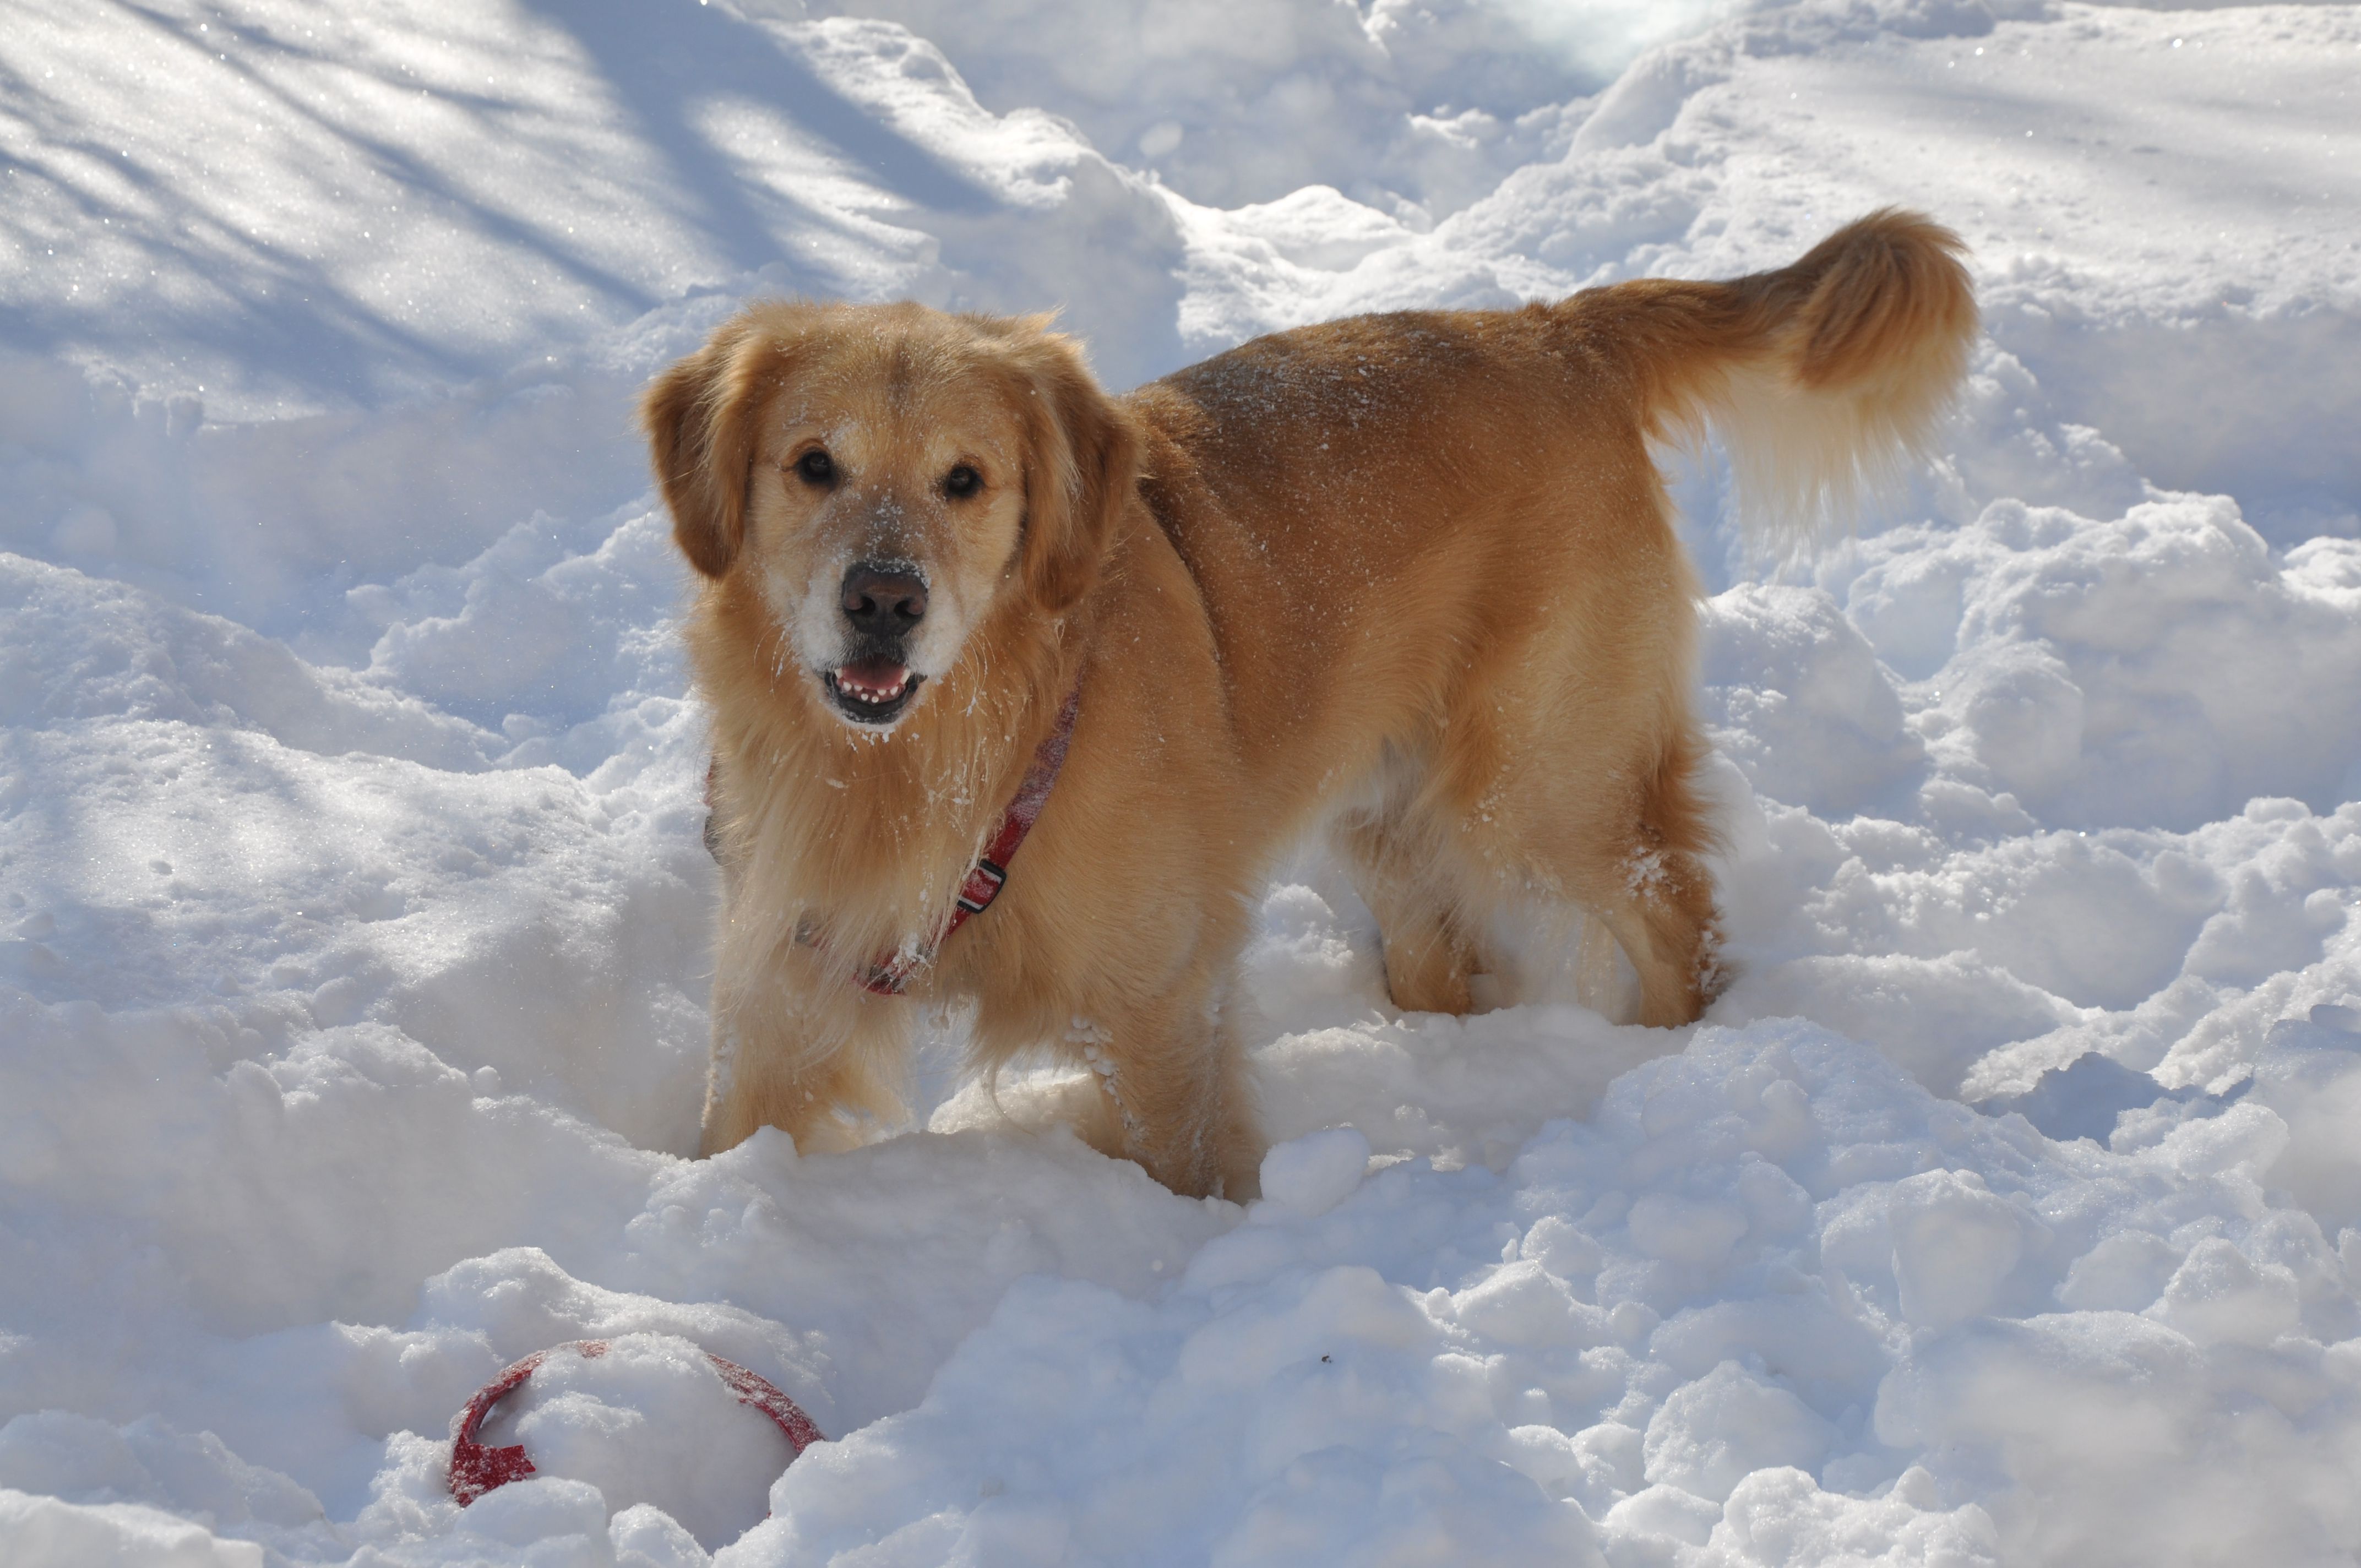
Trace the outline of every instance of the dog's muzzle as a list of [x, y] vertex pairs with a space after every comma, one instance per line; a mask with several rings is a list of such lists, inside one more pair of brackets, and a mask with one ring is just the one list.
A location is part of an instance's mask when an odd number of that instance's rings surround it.
[[845, 661], [822, 674], [823, 683], [839, 711], [855, 724], [888, 726], [906, 708], [925, 677], [909, 667], [906, 646], [928, 613], [928, 587], [923, 577], [906, 563], [859, 562], [848, 570], [840, 593], [840, 605], [847, 633]]

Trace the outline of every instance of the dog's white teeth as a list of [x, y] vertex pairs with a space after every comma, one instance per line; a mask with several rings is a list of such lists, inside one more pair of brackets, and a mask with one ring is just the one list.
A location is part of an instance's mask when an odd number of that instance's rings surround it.
[[869, 685], [843, 671], [839, 671], [836, 677], [838, 689], [854, 700], [867, 706], [884, 706], [899, 698], [906, 691], [911, 678], [906, 672], [889, 686], [882, 688]]

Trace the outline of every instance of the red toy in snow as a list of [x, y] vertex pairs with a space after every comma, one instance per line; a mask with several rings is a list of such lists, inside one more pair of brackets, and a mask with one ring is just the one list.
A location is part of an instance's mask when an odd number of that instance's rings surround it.
[[[514, 1363], [473, 1397], [453, 1422], [453, 1449], [446, 1477], [450, 1492], [463, 1508], [499, 1486], [533, 1475], [536, 1468], [521, 1444], [494, 1448], [478, 1442], [478, 1433], [496, 1403], [521, 1387], [548, 1356], [570, 1350], [589, 1360], [607, 1354], [609, 1342], [596, 1339], [569, 1342], [529, 1355]], [[708, 1351], [707, 1359], [741, 1404], [751, 1407], [773, 1420], [798, 1456], [810, 1443], [825, 1441], [818, 1428], [785, 1394], [760, 1375]]]

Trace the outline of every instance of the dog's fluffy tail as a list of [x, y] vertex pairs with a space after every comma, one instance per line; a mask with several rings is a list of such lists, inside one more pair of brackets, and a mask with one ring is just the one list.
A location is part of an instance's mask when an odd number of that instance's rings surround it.
[[1960, 386], [1978, 318], [1958, 236], [1920, 214], [1885, 208], [1839, 230], [1790, 267], [1724, 282], [1642, 280], [1583, 292], [1556, 308], [1587, 346], [1623, 364], [1633, 378], [1651, 437], [1695, 440], [1708, 426], [1720, 437], [1733, 466], [1738, 515], [1751, 538], [1783, 552], [1811, 542], [1832, 523], [1850, 523], [1862, 491], [1891, 479], [1925, 447]]

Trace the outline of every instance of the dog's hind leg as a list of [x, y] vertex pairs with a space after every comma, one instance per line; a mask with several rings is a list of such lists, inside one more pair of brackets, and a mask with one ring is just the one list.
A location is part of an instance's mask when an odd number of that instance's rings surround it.
[[1666, 531], [1658, 571], [1632, 572], [1634, 592], [1543, 622], [1541, 639], [1472, 672], [1468, 695], [1454, 711], [1430, 797], [1449, 801], [1453, 827], [1444, 838], [1477, 908], [1543, 899], [1595, 915], [1613, 935], [1636, 973], [1641, 991], [1638, 1023], [1664, 1027], [1694, 1022], [1719, 988], [1713, 883], [1705, 863], [1718, 839], [1695, 780], [1709, 751], [1688, 707], [1690, 608], [1686, 577]]
[[1596, 896], [1587, 901], [1612, 932], [1637, 973], [1642, 992], [1637, 1023], [1652, 1026], [1673, 1026], [1696, 1021], [1721, 988], [1722, 980], [1718, 956], [1719, 930], [1709, 876], [1694, 856], [1642, 835], [1619, 862], [1623, 881], [1620, 895]]
[[1388, 991], [1395, 1005], [1405, 1011], [1466, 1014], [1474, 1009], [1470, 979], [1484, 964], [1463, 899], [1462, 880], [1448, 855], [1444, 831], [1412, 805], [1415, 783], [1407, 763], [1390, 752], [1378, 778], [1380, 795], [1374, 803], [1343, 811], [1329, 826], [1331, 850], [1345, 862], [1357, 892], [1378, 919], [1382, 939]]
[[[1700, 1014], [1725, 988], [1730, 977], [1720, 959], [1721, 933], [1712, 879], [1701, 858], [1719, 841], [1708, 806], [1699, 798], [1695, 778], [1709, 750], [1692, 721], [1682, 725], [1660, 756], [1643, 794], [1638, 830], [1625, 860], [1630, 905], [1656, 964], [1653, 990], [1643, 973], [1642, 1022], [1687, 1023]], [[1639, 938], [1617, 936], [1628, 953]]]
[[1547, 822], [1526, 819], [1508, 852], [1532, 870], [1534, 883], [1595, 915], [1606, 925], [1635, 970], [1641, 988], [1639, 1024], [1671, 1027], [1695, 1021], [1719, 991], [1724, 980], [1718, 955], [1719, 934], [1712, 878], [1702, 859], [1715, 842], [1710, 816], [1697, 793], [1693, 774], [1707, 752], [1704, 740], [1685, 718], [1621, 776], [1639, 775], [1637, 791], [1602, 783], [1576, 810], [1562, 798]]

